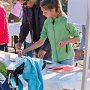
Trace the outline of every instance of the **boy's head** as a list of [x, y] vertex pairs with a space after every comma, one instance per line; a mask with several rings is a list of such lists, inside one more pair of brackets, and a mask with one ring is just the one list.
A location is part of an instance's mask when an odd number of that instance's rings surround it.
[[63, 10], [62, 11], [61, 1], [59, 0], [42, 0], [40, 4], [41, 6], [41, 10], [43, 11], [43, 15], [47, 17], [53, 18], [56, 17], [57, 14], [62, 14]]

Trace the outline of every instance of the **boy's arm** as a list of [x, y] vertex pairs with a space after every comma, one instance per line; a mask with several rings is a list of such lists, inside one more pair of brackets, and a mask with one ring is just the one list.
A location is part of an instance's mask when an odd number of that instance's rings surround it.
[[44, 43], [41, 47], [40, 50], [48, 51], [49, 48], [50, 50], [50, 43], [48, 39], [46, 39]]
[[69, 43], [73, 43], [80, 42], [80, 38], [74, 37], [72, 38], [71, 38], [61, 41], [58, 43], [58, 47], [63, 47], [67, 44]]
[[46, 40], [42, 46], [39, 50], [38, 53], [38, 57], [43, 59], [46, 53], [47, 54], [49, 52], [51, 52], [51, 49], [50, 44], [48, 39], [46, 39]]
[[73, 43], [80, 42], [80, 36], [77, 28], [72, 24], [69, 23], [65, 26], [67, 26], [67, 29], [70, 35], [70, 38], [67, 39], [59, 42], [58, 45], [60, 47], [62, 47], [69, 43]]
[[45, 41], [44, 39], [40, 38], [39, 40], [29, 47], [25, 49], [24, 50], [19, 52], [18, 55], [21, 56], [28, 52], [29, 51], [36, 49], [43, 45]]
[[76, 37], [72, 37], [74, 38], [70, 38], [65, 41], [68, 43], [73, 43], [80, 42], [80, 38]]

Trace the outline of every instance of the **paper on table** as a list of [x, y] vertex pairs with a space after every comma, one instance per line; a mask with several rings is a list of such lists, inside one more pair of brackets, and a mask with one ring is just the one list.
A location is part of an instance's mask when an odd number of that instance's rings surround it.
[[72, 66], [68, 65], [64, 65], [66, 66], [60, 66], [48, 68], [47, 70], [49, 70], [57, 72], [69, 72], [78, 71], [82, 71], [82, 68]]
[[4, 60], [4, 58], [0, 57], [0, 62]]

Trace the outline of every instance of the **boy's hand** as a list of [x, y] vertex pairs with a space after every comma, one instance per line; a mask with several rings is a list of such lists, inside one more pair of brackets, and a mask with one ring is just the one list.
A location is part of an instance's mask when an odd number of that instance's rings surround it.
[[38, 58], [39, 58], [43, 59], [45, 54], [46, 54], [46, 51], [42, 50], [39, 50], [38, 53]]
[[66, 41], [61, 41], [58, 43], [58, 47], [64, 47], [67, 43], [68, 45], [68, 41], [64, 40]]
[[25, 55], [25, 50], [19, 50], [18, 55], [20, 57], [24, 55]]

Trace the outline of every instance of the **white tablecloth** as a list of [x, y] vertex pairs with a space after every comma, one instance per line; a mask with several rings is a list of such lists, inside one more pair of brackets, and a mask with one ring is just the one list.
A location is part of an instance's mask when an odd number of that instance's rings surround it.
[[[58, 73], [50, 71], [44, 70], [43, 72], [43, 76], [45, 88], [45, 90], [57, 90], [68, 89], [72, 90], [73, 89], [81, 90], [82, 76], [82, 72], [74, 72], [70, 73], [72, 72], [68, 73]], [[88, 74], [87, 85], [87, 89], [85, 90], [90, 90], [90, 71]], [[50, 65], [49, 66], [50, 68]], [[52, 65], [51, 66], [52, 68]]]
[[17, 35], [18, 36], [19, 35], [21, 23], [9, 23], [8, 26], [9, 24], [9, 29], [11, 37], [12, 36]]
[[[1, 51], [0, 52], [0, 62], [3, 62], [6, 66], [7, 69], [11, 70], [15, 69], [13, 68], [18, 61], [14, 62], [11, 62], [10, 60], [6, 60], [8, 59], [6, 58], [5, 57], [6, 54], [10, 55], [10, 59], [12, 60], [15, 59], [13, 60], [18, 60], [17, 57], [18, 59], [18, 55], [13, 53], [9, 53]], [[19, 77], [22, 82], [24, 86], [23, 90], [28, 90], [27, 87], [28, 86], [26, 82], [24, 80], [20, 74], [20, 77]]]
[[[15, 36], [13, 35], [19, 36], [20, 30], [21, 22], [17, 23], [8, 23], [9, 27], [10, 36]], [[26, 42], [31, 43], [31, 39], [30, 32], [29, 32], [26, 38]]]
[[[7, 52], [0, 51], [0, 62], [3, 62], [6, 65], [7, 68], [9, 65], [12, 64], [12, 63], [15, 64], [16, 62], [11, 62], [11, 61], [16, 61], [16, 59], [18, 58], [18, 55], [13, 53], [7, 53]], [[11, 59], [9, 60], [9, 59]], [[10, 61], [10, 60], [12, 60]], [[9, 58], [8, 58], [9, 57]]]
[[[45, 89], [43, 90], [62, 90], [62, 88], [71, 89], [71, 90], [74, 89], [81, 90], [82, 75], [82, 72], [78, 72], [66, 73], [58, 73], [50, 71], [47, 70], [48, 67], [51, 67], [55, 65], [56, 64], [48, 64], [46, 68], [42, 71], [44, 82], [44, 87]], [[11, 58], [16, 58], [17, 56], [17, 54], [5, 53], [0, 51], [0, 57], [3, 57], [3, 59], [5, 54], [10, 54]], [[87, 85], [87, 89], [85, 90], [90, 90], [90, 71], [88, 74]], [[3, 62], [7, 65], [5, 66], [9, 66], [16, 63], [17, 62], [13, 62], [7, 61], [7, 59]]]

